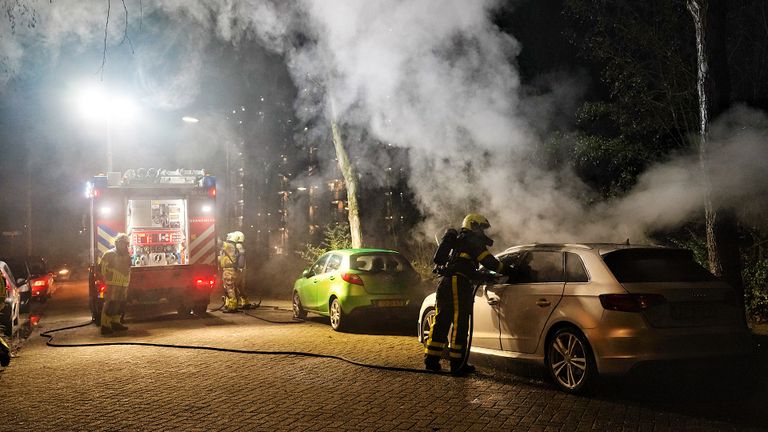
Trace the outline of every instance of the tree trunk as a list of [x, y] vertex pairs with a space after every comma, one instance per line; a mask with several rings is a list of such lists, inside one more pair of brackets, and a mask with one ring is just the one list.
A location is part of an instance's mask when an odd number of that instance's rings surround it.
[[708, 255], [708, 263], [711, 271], [731, 284], [737, 292], [739, 298], [743, 298], [744, 291], [741, 273], [740, 251], [738, 245], [738, 226], [733, 210], [717, 208], [711, 197], [710, 162], [708, 156], [710, 118], [714, 118], [726, 110], [730, 103], [730, 84], [726, 48], [727, 0], [687, 0], [687, 6], [692, 16], [696, 33], [698, 73], [697, 86], [699, 97], [700, 128], [699, 147], [699, 155], [706, 195], [704, 206]]
[[362, 248], [363, 242], [359, 213], [359, 207], [357, 198], [358, 182], [356, 171], [350, 160], [345, 148], [337, 120], [335, 105], [332, 98], [329, 97], [331, 113], [331, 122], [332, 136], [339, 166], [345, 182], [347, 192], [348, 212], [348, 218], [350, 227], [352, 248]]

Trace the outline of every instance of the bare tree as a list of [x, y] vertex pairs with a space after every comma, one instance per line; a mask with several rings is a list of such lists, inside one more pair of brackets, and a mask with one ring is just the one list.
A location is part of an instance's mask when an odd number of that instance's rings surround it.
[[728, 108], [730, 95], [730, 80], [728, 72], [728, 59], [726, 51], [726, 38], [727, 0], [685, 0], [692, 17], [696, 34], [698, 72], [697, 87], [699, 99], [699, 155], [706, 195], [704, 206], [709, 267], [713, 273], [729, 282], [743, 298], [743, 284], [741, 274], [740, 252], [738, 246], [738, 230], [735, 216], [731, 210], [717, 208], [711, 197], [710, 161], [708, 156], [709, 148], [709, 129], [710, 119], [717, 116]]
[[339, 166], [345, 182], [346, 186], [348, 206], [348, 217], [351, 234], [352, 248], [361, 248], [363, 245], [363, 241], [360, 221], [358, 199], [357, 201], [358, 179], [357, 174], [345, 148], [338, 122], [335, 104], [332, 97], [328, 97], [331, 113], [331, 122], [332, 136]]

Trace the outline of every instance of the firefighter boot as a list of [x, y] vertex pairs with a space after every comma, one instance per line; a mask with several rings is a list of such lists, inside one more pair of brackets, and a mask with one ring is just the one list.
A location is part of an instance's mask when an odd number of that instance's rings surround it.
[[465, 376], [469, 374], [474, 373], [476, 369], [473, 365], [467, 363], [465, 364], [461, 361], [451, 361], [451, 374], [455, 376]]
[[243, 295], [239, 298], [238, 302], [238, 306], [242, 309], [252, 309], [253, 307], [248, 298], [248, 297]]
[[236, 298], [233, 298], [227, 297], [224, 307], [224, 313], [233, 313], [238, 312], [238, 302]]
[[0, 339], [0, 366], [5, 367], [9, 365], [11, 359], [10, 352], [10, 348], [1, 336]]
[[430, 371], [435, 372], [441, 372], [440, 358], [435, 356], [425, 355], [424, 360], [425, 368]]
[[115, 331], [123, 331], [128, 330], [128, 327], [124, 325], [119, 322], [113, 322], [111, 325], [111, 329]]
[[100, 329], [101, 336], [102, 335], [110, 335], [114, 333], [113, 328], [112, 330], [111, 326], [106, 326], [102, 325]]

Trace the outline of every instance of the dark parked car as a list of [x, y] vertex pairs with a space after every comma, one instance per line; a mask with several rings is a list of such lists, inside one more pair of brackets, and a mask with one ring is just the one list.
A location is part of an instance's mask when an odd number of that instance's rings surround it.
[[[44, 258], [37, 256], [30, 256], [22, 258], [9, 258], [6, 261], [17, 278], [24, 278], [29, 286], [29, 292], [22, 294], [22, 304], [25, 305], [28, 300], [32, 299], [44, 302], [49, 299], [58, 286], [55, 283], [54, 274], [49, 270], [47, 262]], [[26, 311], [26, 307], [22, 310]]]

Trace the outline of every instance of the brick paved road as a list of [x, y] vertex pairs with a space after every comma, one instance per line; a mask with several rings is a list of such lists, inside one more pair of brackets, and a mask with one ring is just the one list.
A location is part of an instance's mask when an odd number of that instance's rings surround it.
[[[765, 428], [768, 408], [764, 367], [750, 392], [740, 388], [697, 388], [682, 395], [665, 382], [649, 387], [665, 391], [638, 390], [628, 382], [604, 386], [592, 397], [575, 397], [558, 392], [534, 375], [526, 377], [501, 374], [483, 368], [475, 377], [467, 378], [372, 370], [329, 359], [290, 356], [256, 355], [144, 347], [49, 348], [39, 332], [87, 320], [84, 284], [69, 283], [60, 289], [56, 298], [43, 307], [41, 322], [19, 351], [11, 366], [0, 372], [0, 431], [124, 430], [427, 430], [614, 430], [618, 431], [737, 430]], [[402, 367], [420, 368], [420, 346], [407, 329], [392, 329], [377, 335], [335, 333], [322, 318], [299, 324], [273, 324], [243, 315], [211, 313], [205, 318], [182, 318], [159, 307], [142, 315], [130, 314], [126, 336], [101, 338], [95, 325], [56, 334], [56, 343], [79, 343], [133, 341], [214, 346], [258, 350], [288, 350], [340, 355], [357, 361]], [[254, 315], [281, 320], [288, 314], [258, 310]]]

